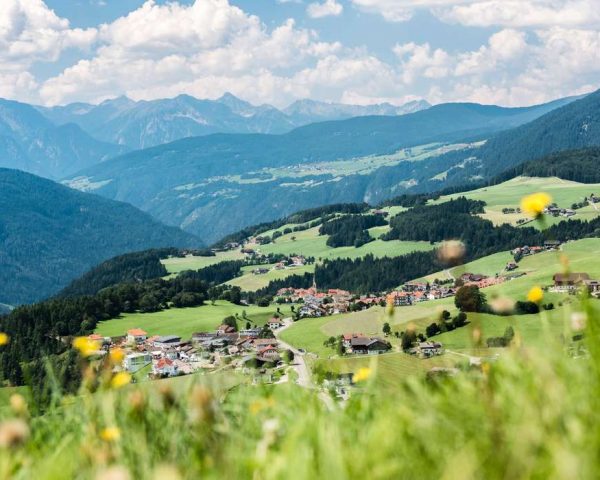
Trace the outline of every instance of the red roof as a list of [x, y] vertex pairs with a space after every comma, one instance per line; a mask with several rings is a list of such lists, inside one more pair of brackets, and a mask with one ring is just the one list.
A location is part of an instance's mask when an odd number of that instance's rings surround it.
[[128, 331], [128, 335], [135, 336], [147, 336], [147, 332], [144, 331], [140, 329], [131, 329]]
[[157, 363], [156, 367], [159, 369], [161, 369], [168, 366], [172, 366], [174, 362], [167, 358], [161, 358]]
[[268, 346], [263, 348], [258, 351], [259, 354], [263, 354], [264, 352], [272, 350], [276, 350], [276, 348], [272, 346]]
[[98, 341], [103, 340], [103, 338], [105, 338], [98, 334], [92, 334], [88, 336], [89, 339], [93, 341]]

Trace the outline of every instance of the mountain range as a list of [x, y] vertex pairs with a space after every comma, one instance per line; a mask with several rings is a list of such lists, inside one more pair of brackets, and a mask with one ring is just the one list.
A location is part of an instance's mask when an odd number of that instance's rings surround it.
[[39, 112], [56, 124], [74, 123], [94, 137], [105, 142], [126, 146], [132, 149], [146, 148], [171, 142], [182, 138], [219, 133], [285, 133], [299, 126], [326, 120], [337, 120], [360, 116], [379, 115], [401, 115], [429, 108], [429, 104], [424, 101], [414, 101], [402, 106], [387, 104], [364, 106], [347, 105], [304, 100], [298, 101], [282, 111], [270, 105], [255, 106], [228, 93], [216, 100], [198, 99], [188, 95], [181, 95], [175, 98], [136, 102], [125, 97], [105, 101], [99, 105], [84, 104], [80, 103], [50, 108], [37, 107]]
[[0, 169], [0, 286], [0, 304], [16, 305], [42, 299], [59, 291], [71, 281], [102, 261], [123, 253], [157, 247], [198, 247], [202, 244], [196, 237], [173, 227], [168, 227], [130, 205], [73, 190], [46, 179], [15, 170]]
[[57, 125], [40, 113], [36, 108], [22, 103], [0, 99], [0, 167], [15, 168], [51, 178], [60, 178], [73, 172], [128, 151], [129, 148], [99, 141], [74, 124]]
[[[178, 226], [210, 242], [245, 226], [271, 220], [297, 210], [335, 202], [378, 201], [411, 190], [436, 190], [466, 179], [451, 173], [472, 171], [460, 167], [497, 134], [544, 118], [549, 112], [566, 107], [576, 99], [568, 98], [542, 105], [524, 108], [506, 108], [473, 104], [445, 104], [402, 116], [372, 116], [312, 124], [281, 135], [253, 134], [219, 134], [190, 138], [148, 149], [135, 151], [86, 169], [66, 179], [67, 185], [114, 199], [131, 203], [166, 223]], [[481, 168], [479, 164], [471, 176], [478, 178]], [[511, 166], [507, 159], [505, 168]]]

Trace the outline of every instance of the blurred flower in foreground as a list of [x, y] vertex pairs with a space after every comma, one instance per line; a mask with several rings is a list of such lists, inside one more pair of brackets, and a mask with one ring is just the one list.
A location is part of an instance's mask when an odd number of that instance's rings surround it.
[[535, 286], [537, 287], [533, 287], [528, 293], [527, 298], [528, 302], [539, 303], [543, 300], [544, 295], [543, 291], [539, 286]]
[[114, 348], [110, 350], [109, 357], [111, 362], [115, 365], [121, 364], [125, 356], [123, 349], [119, 348]]
[[100, 471], [96, 476], [96, 480], [130, 480], [130, 476], [126, 468], [119, 466], [113, 466], [105, 470]]
[[115, 442], [119, 440], [121, 436], [120, 431], [117, 427], [107, 427], [100, 432], [100, 437], [103, 441], [108, 442]]
[[577, 331], [581, 331], [585, 329], [587, 321], [587, 317], [585, 313], [581, 312], [575, 312], [571, 314], [571, 326], [572, 330]]
[[125, 372], [119, 372], [112, 378], [111, 383], [111, 387], [115, 389], [118, 389], [123, 387], [131, 383], [132, 378], [130, 374]]
[[11, 408], [15, 414], [20, 415], [26, 415], [28, 410], [27, 403], [25, 399], [22, 395], [18, 394], [12, 394], [9, 401]]
[[10, 339], [8, 335], [6, 333], [0, 332], [0, 346], [3, 346], [8, 344]]
[[388, 316], [392, 316], [394, 313], [394, 307], [395, 301], [394, 296], [391, 294], [387, 296], [386, 301], [386, 311], [385, 311]]
[[369, 368], [363, 367], [358, 370], [353, 376], [353, 383], [357, 383], [365, 381], [369, 379], [373, 371]]
[[462, 263], [465, 256], [466, 250], [465, 246], [461, 241], [444, 241], [441, 245], [438, 250], [438, 258], [443, 264], [450, 265], [458, 265]]
[[544, 211], [545, 208], [552, 202], [552, 198], [548, 194], [540, 192], [524, 197], [521, 202], [521, 207], [522, 211], [535, 217], [536, 218], [540, 216]]
[[29, 436], [29, 427], [23, 420], [17, 419], [10, 420], [0, 423], [0, 448], [5, 448], [16, 447], [24, 443]]
[[499, 297], [492, 300], [490, 304], [494, 312], [498, 314], [508, 314], [513, 312], [515, 306], [515, 302], [511, 299], [507, 297]]
[[88, 357], [94, 354], [100, 350], [100, 344], [97, 342], [86, 337], [78, 337], [73, 340], [73, 344], [74, 348], [78, 350], [83, 357]]

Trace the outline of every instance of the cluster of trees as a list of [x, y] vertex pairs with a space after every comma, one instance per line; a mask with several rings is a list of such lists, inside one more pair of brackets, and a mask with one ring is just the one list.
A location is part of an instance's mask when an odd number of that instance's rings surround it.
[[526, 162], [505, 172], [496, 179], [493, 183], [499, 183], [518, 176], [543, 177], [558, 177], [562, 179], [575, 181], [583, 183], [600, 183], [600, 170], [597, 168], [600, 163], [600, 148], [596, 147], [564, 151]]
[[435, 322], [426, 327], [425, 333], [428, 338], [432, 337], [441, 333], [451, 331], [464, 326], [467, 324], [467, 315], [463, 312], [459, 312], [456, 316], [452, 317], [450, 313], [445, 309], [441, 314], [438, 322]]
[[386, 291], [407, 281], [433, 273], [441, 268], [435, 252], [415, 252], [404, 256], [377, 258], [370, 254], [364, 257], [355, 259], [326, 259], [323, 264], [316, 267], [315, 274], [315, 279], [319, 288], [339, 288], [358, 293], [366, 293]]
[[491, 337], [486, 340], [487, 347], [505, 347], [509, 346], [513, 339], [515, 335], [514, 329], [509, 325], [505, 330], [504, 334], [499, 337]]
[[387, 225], [387, 221], [381, 215], [349, 215], [337, 218], [324, 222], [319, 230], [319, 235], [329, 235], [326, 244], [331, 247], [352, 246], [359, 247], [373, 240], [367, 230], [374, 227]]
[[168, 272], [162, 263], [161, 259], [179, 255], [179, 249], [170, 248], [168, 249], [155, 249], [118, 256], [102, 263], [72, 283], [57, 295], [61, 297], [68, 297], [86, 295], [94, 295], [102, 289], [115, 284], [137, 282], [166, 276]]
[[226, 282], [235, 278], [242, 274], [241, 268], [247, 264], [244, 260], [238, 260], [234, 261], [227, 261], [214, 264], [196, 271], [186, 271], [181, 274], [185, 278], [199, 279], [211, 285], [217, 285]]

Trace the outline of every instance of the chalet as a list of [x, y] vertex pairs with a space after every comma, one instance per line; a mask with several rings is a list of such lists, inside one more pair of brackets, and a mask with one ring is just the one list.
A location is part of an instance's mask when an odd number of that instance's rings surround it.
[[181, 337], [173, 335], [165, 336], [160, 337], [153, 342], [153, 345], [155, 348], [166, 349], [177, 347], [181, 344]]
[[256, 269], [255, 269], [251, 272], [255, 275], [263, 275], [269, 273], [269, 269], [265, 268], [258, 268]]
[[269, 346], [276, 346], [278, 341], [274, 338], [271, 339], [255, 339], [253, 342], [254, 347], [257, 351], [264, 347]]
[[259, 357], [269, 359], [274, 359], [279, 357], [278, 353], [277, 348], [271, 345], [258, 349], [257, 353]]
[[239, 331], [241, 337], [247, 337], [250, 339], [259, 337], [262, 330], [261, 328], [255, 328], [251, 329], [247, 329]]
[[284, 326], [284, 322], [280, 319], [276, 317], [273, 317], [270, 321], [269, 319], [268, 325], [271, 330], [275, 330], [280, 328]]
[[167, 358], [162, 358], [156, 362], [153, 366], [153, 373], [158, 376], [164, 376], [169, 377], [176, 376], [178, 372], [177, 366], [175, 365], [174, 361]]
[[229, 325], [225, 324], [221, 324], [217, 329], [216, 332], [219, 336], [228, 334], [233, 333], [235, 332], [235, 328]]
[[409, 293], [405, 292], [394, 292], [394, 293], [390, 295], [394, 302], [394, 306], [407, 306], [412, 305], [413, 301], [412, 297]]
[[587, 288], [588, 292], [593, 296], [600, 296], [600, 281], [596, 280], [584, 280], [583, 283]]
[[247, 255], [254, 255], [255, 251], [253, 249], [249, 248], [243, 248], [242, 250], [241, 248], [241, 253]]
[[140, 344], [146, 341], [148, 334], [144, 331], [140, 329], [132, 329], [127, 332], [127, 342], [129, 343], [136, 344]]
[[515, 262], [508, 262], [505, 268], [506, 271], [512, 271], [517, 269], [518, 268], [518, 264]]
[[382, 210], [375, 210], [373, 211], [373, 215], [375, 215], [380, 216], [385, 218], [389, 216], [389, 212]]
[[352, 345], [352, 339], [357, 338], [365, 338], [365, 335], [361, 334], [362, 333], [359, 333], [355, 334], [344, 334], [342, 338], [342, 343], [345, 349], [351, 349]]
[[96, 342], [101, 345], [109, 345], [112, 343], [110, 337], [104, 337], [98, 334], [92, 334], [88, 336], [88, 339], [93, 342]]
[[408, 282], [403, 285], [403, 290], [407, 292], [413, 292], [420, 291], [425, 292], [428, 288], [428, 284], [423, 282]]
[[301, 256], [295, 256], [291, 257], [292, 266], [304, 266], [306, 262], [305, 257]]
[[197, 332], [192, 335], [192, 342], [195, 343], [200, 344], [209, 341], [213, 340], [217, 335], [217, 333], [203, 332]]
[[557, 240], [548, 240], [544, 242], [544, 248], [548, 250], [554, 250], [559, 249], [562, 243], [561, 241]]
[[555, 274], [553, 278], [554, 284], [554, 289], [557, 291], [570, 292], [576, 290], [583, 282], [591, 280], [587, 273], [571, 273], [569, 274]]
[[279, 262], [275, 264], [274, 267], [275, 270], [282, 270], [286, 268], [286, 263], [284, 262]]
[[377, 337], [353, 337], [350, 341], [350, 353], [357, 354], [379, 354], [387, 352], [391, 349], [391, 343]]
[[418, 345], [417, 349], [417, 353], [420, 358], [429, 358], [434, 356], [443, 354], [443, 345], [438, 342], [423, 342]]
[[146, 353], [133, 353], [126, 355], [123, 363], [123, 367], [129, 372], [133, 373], [143, 368], [151, 363], [152, 357], [149, 353], [145, 352]]

